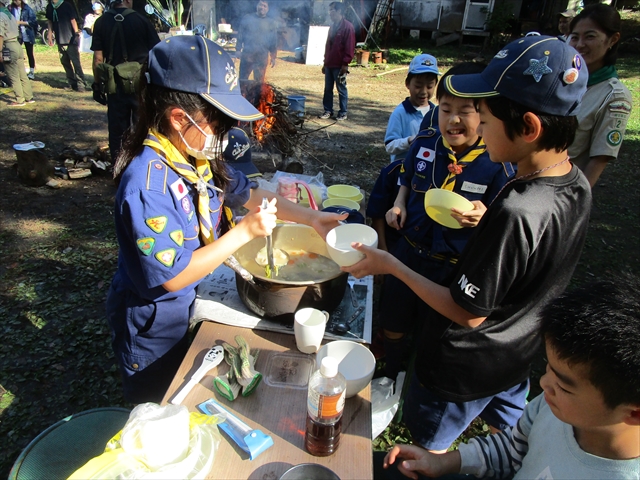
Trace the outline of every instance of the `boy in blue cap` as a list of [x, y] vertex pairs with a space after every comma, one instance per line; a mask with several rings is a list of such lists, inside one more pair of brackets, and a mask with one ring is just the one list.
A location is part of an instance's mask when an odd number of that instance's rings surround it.
[[586, 87], [587, 74], [582, 59], [574, 49], [555, 37], [533, 36], [511, 42], [498, 53], [482, 73], [447, 77], [444, 86], [453, 96], [474, 98], [478, 103], [480, 122], [478, 133], [483, 137], [492, 162], [517, 164], [517, 174], [498, 194], [483, 216], [463, 252], [452, 275], [443, 286], [427, 279], [387, 253], [354, 243], [367, 258], [345, 270], [357, 277], [370, 274], [391, 274], [409, 286], [432, 310], [425, 320], [414, 371], [404, 405], [404, 418], [415, 442], [432, 451], [445, 451], [475, 417], [480, 416], [498, 431], [516, 423], [525, 405], [530, 365], [541, 343], [539, 333], [539, 311], [566, 288], [579, 259], [586, 235], [591, 205], [590, 186], [581, 171], [570, 163], [567, 151], [577, 128], [576, 114]]
[[385, 136], [385, 147], [391, 158], [391, 163], [382, 169], [371, 193], [369, 202], [367, 206], [367, 214], [372, 220], [372, 226], [377, 231], [379, 240], [378, 247], [389, 251], [399, 237], [386, 226], [385, 213], [393, 203], [399, 187], [398, 179], [401, 163], [420, 128], [421, 123], [427, 118], [430, 125], [437, 125], [437, 107], [431, 102], [438, 80], [439, 73], [435, 57], [427, 54], [421, 54], [414, 57], [410, 63], [405, 85], [411, 94], [399, 105], [395, 108], [390, 117]]
[[543, 392], [527, 405], [517, 427], [485, 438], [477, 437], [459, 445], [458, 450], [441, 455], [432, 454], [418, 447], [407, 445], [396, 445], [384, 460], [383, 467], [397, 466], [399, 471], [409, 478], [418, 478], [418, 474], [433, 477], [454, 473], [473, 475], [480, 478], [549, 479], [600, 479], [609, 478], [637, 480], [640, 472], [640, 354], [636, 342], [640, 335], [640, 278], [632, 275], [621, 275], [614, 278], [592, 283], [562, 296], [544, 308], [541, 317], [541, 333], [546, 345], [547, 371], [540, 381]]
[[[312, 226], [323, 236], [347, 216], [307, 209], [261, 189], [241, 172], [223, 162], [223, 138], [238, 121], [251, 121], [263, 117], [241, 94], [236, 70], [229, 54], [213, 42], [201, 36], [177, 36], [159, 43], [150, 51], [141, 98], [138, 121], [126, 142], [114, 168], [114, 175], [119, 185], [116, 195], [114, 216], [119, 247], [118, 268], [111, 285], [107, 300], [107, 317], [112, 333], [112, 343], [122, 376], [125, 400], [132, 403], [158, 402], [162, 399], [188, 348], [189, 317], [199, 282], [239, 248], [254, 238], [271, 234], [278, 217]], [[248, 213], [232, 229], [230, 208], [247, 207]], [[261, 204], [264, 197], [269, 198], [269, 206], [263, 210]]]
[[436, 58], [428, 54], [420, 54], [413, 58], [410, 64], [405, 83], [410, 95], [401, 104], [396, 107], [390, 116], [384, 140], [387, 153], [391, 155], [391, 161], [399, 160], [404, 158], [419, 129], [425, 115], [432, 114], [436, 107], [430, 100], [434, 94], [438, 80], [439, 73]]

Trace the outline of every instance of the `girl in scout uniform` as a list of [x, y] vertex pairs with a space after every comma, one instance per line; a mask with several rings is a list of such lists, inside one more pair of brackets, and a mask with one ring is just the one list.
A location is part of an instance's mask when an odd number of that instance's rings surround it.
[[[306, 209], [260, 189], [242, 173], [222, 161], [222, 139], [236, 122], [260, 119], [263, 115], [242, 97], [233, 61], [218, 45], [200, 36], [178, 36], [159, 43], [150, 52], [141, 99], [138, 122], [126, 142], [115, 166], [114, 173], [118, 186], [115, 205], [115, 224], [120, 249], [118, 267], [107, 298], [107, 316], [112, 332], [112, 343], [122, 374], [125, 399], [133, 403], [161, 400], [187, 350], [187, 332], [190, 314], [199, 282], [241, 246], [254, 238], [269, 235], [276, 224], [276, 210], [280, 218], [313, 226], [323, 237], [345, 216]], [[230, 229], [229, 208], [245, 206], [249, 211], [236, 226]], [[269, 207], [263, 210], [260, 206], [263, 196], [270, 199]]]
[[[632, 106], [632, 98], [628, 89], [619, 81], [615, 65], [620, 37], [621, 18], [616, 9], [604, 4], [596, 4], [587, 7], [573, 19], [568, 43], [582, 55], [589, 74], [588, 87], [577, 116], [579, 126], [573, 143], [569, 148], [569, 154], [573, 162], [582, 169], [593, 188], [608, 162], [616, 158], [621, 145]], [[585, 67], [577, 64], [577, 70]]]

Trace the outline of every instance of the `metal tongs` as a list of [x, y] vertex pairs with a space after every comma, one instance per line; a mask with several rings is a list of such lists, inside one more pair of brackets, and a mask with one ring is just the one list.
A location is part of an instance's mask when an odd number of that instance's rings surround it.
[[[273, 255], [273, 240], [271, 234], [266, 237], [266, 248], [267, 258], [270, 274], [270, 275], [274, 276], [278, 274], [277, 273], [275, 266]], [[268, 200], [265, 196], [262, 201], [261, 209], [266, 210], [270, 204]]]
[[255, 459], [257, 456], [274, 444], [272, 437], [265, 434], [259, 429], [253, 429], [237, 417], [224, 408], [212, 398], [197, 406], [203, 413], [213, 415], [219, 415], [224, 418], [223, 422], [218, 424], [218, 427], [224, 431], [241, 449], [249, 454], [251, 460]]
[[221, 363], [224, 358], [224, 350], [222, 346], [217, 345], [210, 349], [205, 356], [201, 365], [188, 382], [173, 398], [170, 403], [177, 405], [181, 404], [191, 390], [204, 376], [207, 372]]

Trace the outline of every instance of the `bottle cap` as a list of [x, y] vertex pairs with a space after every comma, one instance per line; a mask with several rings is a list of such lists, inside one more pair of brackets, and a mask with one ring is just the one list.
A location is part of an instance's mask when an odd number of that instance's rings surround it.
[[321, 364], [320, 371], [323, 376], [328, 377], [335, 377], [338, 372], [338, 361], [333, 357], [327, 356], [322, 359]]

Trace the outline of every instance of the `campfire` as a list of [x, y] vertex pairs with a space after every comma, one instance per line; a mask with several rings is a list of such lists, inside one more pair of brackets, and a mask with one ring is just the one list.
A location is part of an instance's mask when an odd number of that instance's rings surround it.
[[297, 136], [298, 131], [296, 125], [302, 124], [302, 120], [289, 114], [287, 98], [271, 84], [252, 81], [243, 81], [241, 87], [243, 96], [265, 115], [263, 119], [253, 122], [252, 133], [258, 144], [264, 148], [274, 150], [287, 157], [293, 156], [298, 149], [301, 140]]

